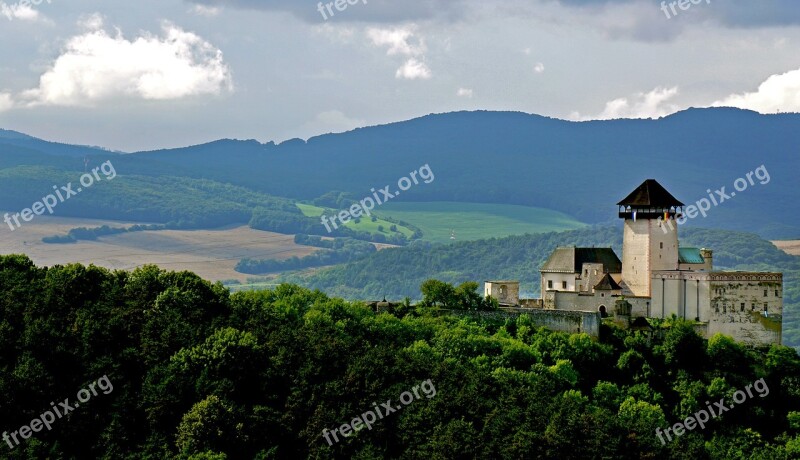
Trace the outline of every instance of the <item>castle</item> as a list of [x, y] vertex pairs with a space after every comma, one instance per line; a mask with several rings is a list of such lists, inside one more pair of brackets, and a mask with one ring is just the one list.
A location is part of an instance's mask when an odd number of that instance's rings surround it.
[[627, 323], [636, 322], [636, 318], [667, 318], [672, 315], [697, 322], [699, 331], [707, 337], [721, 332], [739, 341], [756, 346], [781, 343], [783, 300], [783, 273], [714, 271], [712, 250], [679, 246], [676, 220], [682, 216], [684, 205], [653, 179], [648, 179], [619, 203], [619, 218], [624, 220], [622, 260], [609, 248], [557, 247], [541, 268], [541, 299], [519, 299], [519, 283], [515, 281], [486, 281], [485, 294], [497, 298], [502, 305], [529, 307], [546, 310], [586, 311], [599, 312], [602, 317], [613, 315]]

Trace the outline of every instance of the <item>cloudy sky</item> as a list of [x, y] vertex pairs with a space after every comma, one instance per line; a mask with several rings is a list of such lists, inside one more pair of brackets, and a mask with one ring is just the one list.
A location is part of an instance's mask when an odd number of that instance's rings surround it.
[[221, 138], [284, 140], [458, 110], [515, 110], [574, 120], [662, 116], [690, 106], [730, 105], [764, 112], [800, 111], [800, 4], [795, 0], [682, 0], [685, 9], [655, 0], [350, 0], [328, 5], [311, 0], [96, 0], [0, 0], [0, 126], [51, 140], [130, 151], [189, 145]]

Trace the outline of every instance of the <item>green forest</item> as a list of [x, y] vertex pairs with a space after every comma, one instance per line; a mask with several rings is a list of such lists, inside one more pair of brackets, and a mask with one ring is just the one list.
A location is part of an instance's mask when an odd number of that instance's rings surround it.
[[[448, 316], [432, 305], [442, 285], [431, 281], [424, 288], [431, 301], [379, 315], [360, 302], [350, 302], [289, 284], [267, 291], [234, 293], [188, 272], [174, 273], [149, 265], [130, 272], [75, 265], [38, 268], [25, 255], [0, 256], [0, 393], [0, 429], [20, 440], [0, 443], [3, 459], [119, 459], [295, 459], [299, 458], [562, 459], [787, 459], [800, 457], [800, 358], [792, 348], [750, 349], [723, 336], [701, 339], [686, 322], [656, 322], [653, 336], [604, 325], [598, 341], [584, 334], [569, 335], [535, 327], [526, 316], [503, 319]], [[670, 427], [721, 399], [727, 401], [758, 380], [767, 388], [700, 427], [662, 444], [656, 432]], [[388, 401], [391, 406], [422, 384], [423, 395], [333, 443], [322, 436], [360, 415]], [[66, 397], [75, 406], [48, 429], [31, 422]], [[114, 391], [99, 393], [77, 408], [76, 393], [100, 383]]]

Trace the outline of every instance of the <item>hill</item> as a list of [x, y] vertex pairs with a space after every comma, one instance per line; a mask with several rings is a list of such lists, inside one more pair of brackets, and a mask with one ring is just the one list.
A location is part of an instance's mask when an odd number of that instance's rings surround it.
[[[0, 137], [0, 166], [7, 168], [18, 166], [46, 166], [66, 171], [82, 171], [84, 153], [93, 163], [112, 159], [121, 175], [192, 178], [233, 185], [255, 192], [307, 202], [334, 191], [346, 192], [355, 200], [371, 195], [371, 190], [393, 185], [423, 165], [429, 165], [436, 179], [423, 186], [414, 186], [395, 202], [448, 202], [520, 205], [558, 211], [584, 223], [607, 222], [616, 202], [647, 178], [656, 178], [678, 198], [689, 205], [724, 187], [732, 193], [735, 181], [763, 165], [769, 180], [754, 181], [747, 190], [713, 208], [702, 221], [702, 226], [756, 232], [771, 239], [790, 239], [800, 237], [800, 200], [785, 198], [797, 196], [792, 172], [800, 169], [800, 158], [794, 153], [800, 142], [800, 114], [763, 115], [736, 109], [690, 109], [658, 120], [625, 120], [573, 122], [520, 113], [500, 112], [463, 112], [424, 116], [418, 119], [276, 144], [253, 141], [222, 140], [203, 145], [125, 155], [32, 140], [20, 135]], [[89, 217], [108, 218], [96, 213]]]

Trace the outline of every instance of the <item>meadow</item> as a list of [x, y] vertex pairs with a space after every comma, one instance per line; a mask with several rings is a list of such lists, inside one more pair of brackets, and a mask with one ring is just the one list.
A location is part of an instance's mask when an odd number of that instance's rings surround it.
[[424, 233], [424, 240], [432, 242], [444, 242], [451, 241], [451, 232], [455, 232], [455, 240], [460, 241], [469, 241], [487, 238], [570, 230], [584, 228], [584, 224], [561, 212], [541, 208], [515, 205], [449, 202], [393, 202], [382, 205], [378, 213], [383, 216], [408, 222], [419, 227]]

